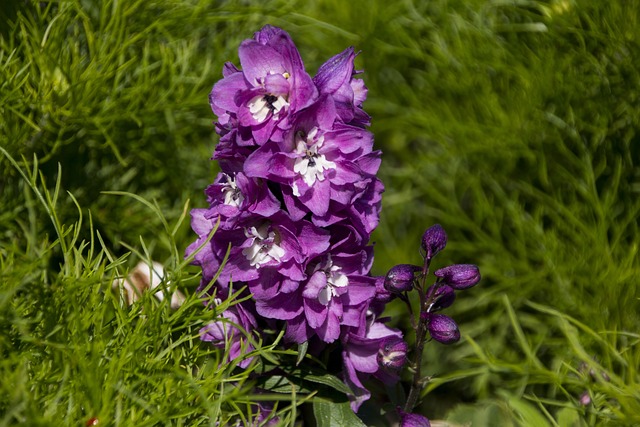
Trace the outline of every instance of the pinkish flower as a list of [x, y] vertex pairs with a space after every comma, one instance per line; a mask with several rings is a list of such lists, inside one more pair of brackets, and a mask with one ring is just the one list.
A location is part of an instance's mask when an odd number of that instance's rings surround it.
[[[254, 317], [249, 310], [239, 303], [228, 308], [221, 313], [221, 317], [211, 322], [200, 330], [201, 339], [206, 342], [210, 342], [216, 347], [223, 349], [228, 348], [228, 358], [227, 362], [240, 358], [254, 350], [253, 346], [248, 338], [252, 332], [256, 329], [257, 323]], [[239, 361], [238, 366], [245, 368], [252, 362], [252, 356]]]

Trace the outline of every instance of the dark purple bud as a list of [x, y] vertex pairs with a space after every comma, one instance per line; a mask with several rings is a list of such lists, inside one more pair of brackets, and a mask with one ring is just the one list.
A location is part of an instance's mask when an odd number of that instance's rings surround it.
[[436, 224], [431, 227], [427, 229], [423, 235], [421, 245], [427, 259], [431, 259], [437, 255], [441, 251], [445, 248], [447, 241], [447, 236], [445, 230], [438, 224]]
[[481, 277], [479, 269], [476, 265], [468, 264], [455, 264], [435, 271], [434, 275], [442, 280], [441, 282], [448, 285], [457, 290], [461, 290], [469, 288], [475, 285], [480, 281]]
[[398, 412], [400, 415], [400, 427], [431, 427], [430, 421], [425, 417], [421, 415], [413, 413], [407, 413], [398, 408]]
[[421, 268], [417, 266], [405, 264], [401, 264], [395, 266], [390, 269], [385, 278], [384, 285], [385, 289], [394, 293], [399, 293], [412, 290], [415, 277], [415, 273], [421, 270]]
[[[434, 312], [448, 307], [452, 305], [456, 297], [455, 292], [453, 288], [447, 285], [434, 285], [429, 287], [426, 293], [427, 300], [433, 297], [433, 301], [429, 308], [429, 312]], [[434, 294], [435, 289], [435, 296]]]
[[431, 314], [428, 318], [428, 322], [427, 327], [432, 338], [437, 341], [444, 344], [452, 344], [460, 340], [460, 333], [457, 325], [453, 319], [445, 315], [439, 314]]
[[387, 370], [396, 371], [403, 367], [407, 359], [406, 355], [408, 350], [408, 345], [404, 340], [398, 337], [390, 337], [381, 342], [377, 357], [377, 361], [380, 366]]

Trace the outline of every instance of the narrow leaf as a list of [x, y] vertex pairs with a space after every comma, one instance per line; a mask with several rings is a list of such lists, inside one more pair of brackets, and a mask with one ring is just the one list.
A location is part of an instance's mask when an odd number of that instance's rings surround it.
[[308, 348], [308, 341], [306, 341], [298, 345], [298, 355], [296, 363], [296, 366], [300, 365], [306, 355]]

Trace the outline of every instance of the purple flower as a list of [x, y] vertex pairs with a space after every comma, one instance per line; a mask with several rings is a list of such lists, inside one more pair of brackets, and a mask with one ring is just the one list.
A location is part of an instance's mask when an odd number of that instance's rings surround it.
[[344, 380], [355, 393], [350, 397], [352, 409], [357, 412], [362, 403], [370, 398], [370, 393], [362, 383], [367, 377], [372, 375], [388, 383], [395, 383], [398, 379], [397, 373], [384, 368], [378, 361], [378, 356], [381, 347], [390, 342], [395, 342], [397, 347], [399, 342], [390, 340], [402, 340], [402, 333], [398, 330], [390, 328], [379, 321], [370, 321], [362, 334], [351, 328], [342, 335], [343, 348]]
[[479, 269], [476, 265], [468, 264], [455, 264], [438, 270], [433, 273], [436, 277], [440, 278], [440, 282], [448, 285], [457, 290], [462, 290], [467, 289], [477, 284], [481, 278]]
[[295, 292], [275, 295], [271, 298], [257, 299], [256, 306], [258, 313], [267, 318], [275, 318], [288, 320], [288, 339], [297, 342], [304, 342], [315, 334], [323, 341], [329, 343], [339, 338], [342, 327], [358, 327], [363, 323], [367, 306], [374, 298], [376, 291], [376, 279], [366, 275], [371, 266], [371, 247], [351, 254], [330, 252], [309, 262], [306, 271], [308, 278]]
[[[254, 348], [247, 337], [256, 329], [257, 323], [254, 317], [248, 309], [241, 304], [236, 304], [228, 308], [221, 313], [221, 317], [201, 328], [200, 333], [202, 341], [210, 342], [216, 347], [223, 349], [228, 348], [228, 358], [227, 362], [240, 358], [254, 350]], [[242, 359], [238, 364], [241, 368], [246, 368], [251, 362], [253, 357]]]
[[[244, 171], [248, 176], [264, 178], [281, 183], [284, 200], [288, 210], [294, 220], [302, 219], [309, 211], [313, 214], [313, 218], [326, 218], [336, 211], [344, 210], [353, 203], [361, 191], [359, 185], [373, 178], [378, 171], [380, 152], [372, 152], [373, 142], [372, 134], [363, 129], [336, 122], [337, 114], [334, 102], [330, 97], [324, 96], [312, 106], [296, 115], [283, 141], [267, 143], [250, 155], [244, 165]], [[329, 225], [326, 221], [317, 222], [312, 219], [315, 224], [322, 226]], [[330, 210], [331, 200], [335, 206]]]
[[415, 273], [421, 270], [421, 268], [417, 266], [406, 264], [401, 264], [395, 266], [390, 269], [385, 278], [384, 285], [385, 289], [390, 292], [400, 293], [412, 290], [413, 288], [415, 277]]
[[427, 259], [431, 259], [444, 249], [447, 243], [447, 237], [446, 233], [440, 224], [436, 224], [431, 227], [427, 229], [423, 235], [421, 245]]
[[326, 94], [331, 95], [335, 102], [339, 118], [345, 123], [349, 123], [358, 126], [363, 127], [369, 125], [370, 119], [368, 115], [362, 109], [362, 104], [366, 98], [367, 93], [367, 89], [363, 81], [353, 77], [358, 73], [354, 71], [354, 60], [356, 55], [354, 51], [353, 47], [349, 47], [339, 54], [331, 58], [322, 65], [313, 79], [321, 95]]
[[354, 202], [348, 209], [349, 218], [354, 224], [360, 232], [366, 235], [370, 235], [377, 226], [379, 221], [381, 207], [382, 195], [384, 191], [384, 186], [378, 178], [373, 178], [363, 182], [362, 191], [354, 198]]
[[405, 365], [407, 358], [408, 345], [404, 340], [398, 337], [390, 337], [383, 341], [380, 346], [377, 356], [378, 363], [382, 368], [392, 372], [397, 372]]
[[384, 276], [374, 276], [375, 281], [376, 293], [373, 300], [369, 304], [367, 311], [368, 313], [376, 318], [380, 316], [383, 312], [386, 306], [386, 304], [393, 300], [397, 295], [386, 290], [384, 286]]
[[277, 213], [280, 209], [280, 203], [268, 188], [267, 182], [257, 179], [248, 178], [241, 172], [233, 174], [220, 173], [212, 185], [208, 186], [205, 191], [210, 207], [207, 213], [208, 218], [213, 218], [219, 215], [224, 222], [222, 228], [230, 228], [235, 222], [226, 223], [230, 220], [236, 220], [244, 213], [253, 214], [265, 217], [269, 217]]
[[278, 134], [288, 126], [286, 118], [290, 115], [310, 105], [319, 95], [311, 78], [306, 72], [298, 51], [287, 33], [281, 29], [267, 25], [254, 35], [254, 39], [243, 41], [239, 48], [239, 57], [242, 71], [231, 64], [226, 65], [223, 73], [224, 78], [215, 84], [210, 95], [210, 102], [213, 112], [219, 117], [219, 128], [228, 129], [228, 124], [236, 122], [238, 127], [248, 129], [257, 145], [261, 145], [271, 138], [279, 139]]
[[201, 285], [197, 291], [200, 292], [207, 287], [209, 283], [214, 277], [219, 269], [221, 260], [216, 255], [212, 242], [206, 243], [209, 234], [216, 228], [217, 218], [211, 218], [207, 216], [208, 209], [194, 209], [190, 212], [191, 216], [191, 227], [198, 235], [197, 240], [187, 247], [185, 256], [192, 255], [198, 248], [202, 247], [194, 256], [193, 264], [201, 267], [202, 271], [202, 276]]
[[[293, 223], [284, 212], [279, 212], [269, 218], [250, 217], [238, 223], [236, 227], [230, 230], [221, 230], [215, 235], [218, 246], [218, 256], [224, 256], [230, 243], [231, 247], [228, 261], [219, 277], [219, 282], [223, 284], [233, 281], [247, 282], [250, 290], [258, 301], [273, 298], [278, 292], [289, 293], [295, 291], [301, 282], [307, 278], [305, 271], [307, 260], [327, 250], [329, 246], [329, 234], [305, 221]], [[292, 313], [282, 314], [277, 318], [284, 319], [291, 318]]]
[[452, 344], [460, 340], [460, 333], [457, 325], [453, 319], [445, 315], [439, 314], [428, 314], [428, 319], [427, 328], [432, 338], [437, 341], [444, 344]]
[[250, 299], [225, 311], [223, 317], [202, 329], [202, 338], [218, 346], [229, 345], [234, 358], [242, 353], [241, 329], [256, 331], [257, 323], [278, 327], [278, 322], [286, 323], [285, 342], [309, 342], [319, 349], [340, 339], [345, 365], [345, 380], [355, 389], [354, 410], [369, 394], [360, 381], [370, 375], [389, 382], [397, 381], [397, 371], [406, 359], [406, 346], [400, 333], [374, 320], [394, 296], [384, 285], [384, 278], [369, 276], [373, 258], [373, 248], [367, 244], [379, 221], [383, 186], [377, 175], [381, 153], [373, 149], [373, 135], [365, 129], [371, 120], [361, 107], [368, 91], [354, 69], [355, 49], [348, 48], [322, 65], [313, 80], [306, 72], [299, 54], [288, 34], [284, 30], [267, 25], [239, 47], [240, 68], [228, 62], [223, 68], [223, 78], [214, 85], [209, 98], [212, 109], [218, 118], [214, 128], [221, 138], [212, 157], [219, 162], [222, 171], [206, 190], [208, 208], [192, 210], [192, 227], [199, 237], [186, 249], [203, 271], [200, 288], [215, 298], [228, 298], [232, 290], [245, 287]]

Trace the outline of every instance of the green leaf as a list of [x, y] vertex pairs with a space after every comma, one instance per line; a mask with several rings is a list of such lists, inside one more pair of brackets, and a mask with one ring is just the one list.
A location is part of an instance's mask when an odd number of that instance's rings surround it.
[[561, 427], [577, 427], [585, 425], [582, 420], [578, 411], [574, 408], [570, 408], [561, 408], [556, 415], [557, 424]]
[[352, 427], [364, 427], [365, 425], [352, 410], [349, 402], [336, 403], [332, 402], [314, 402], [313, 406], [314, 414], [318, 427], [343, 427], [347, 426]]
[[458, 404], [446, 414], [446, 423], [451, 426], [490, 426], [513, 427], [514, 425], [502, 402], [491, 400], [482, 400], [475, 404]]
[[307, 367], [299, 367], [289, 372], [291, 375], [302, 380], [325, 385], [346, 394], [352, 394], [351, 390], [344, 382], [334, 375], [323, 373], [325, 371], [321, 371]]
[[298, 345], [298, 355], [296, 363], [296, 366], [300, 365], [307, 353], [308, 347], [308, 341], [306, 341]]
[[517, 413], [520, 419], [520, 425], [525, 426], [549, 427], [550, 425], [547, 419], [532, 405], [516, 397], [508, 397], [508, 405]]
[[273, 392], [282, 393], [291, 393], [295, 386], [295, 393], [308, 393], [322, 391], [317, 388], [319, 387], [312, 384], [320, 384], [338, 392], [327, 393], [330, 390], [324, 389], [323, 393], [325, 397], [336, 397], [341, 396], [346, 399], [344, 395], [353, 393], [349, 387], [345, 384], [337, 377], [316, 369], [303, 366], [294, 369], [274, 372], [270, 373], [265, 371], [261, 373], [264, 375], [259, 379], [260, 387]]
[[303, 390], [297, 385], [288, 380], [285, 376], [279, 375], [273, 375], [265, 380], [264, 385], [260, 386], [268, 391], [272, 392], [279, 393], [291, 394], [294, 389], [296, 393], [305, 392], [309, 390]]

